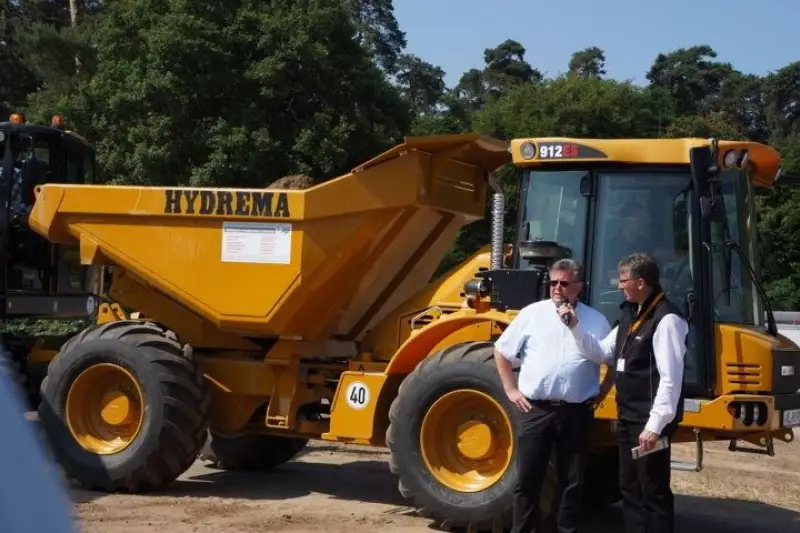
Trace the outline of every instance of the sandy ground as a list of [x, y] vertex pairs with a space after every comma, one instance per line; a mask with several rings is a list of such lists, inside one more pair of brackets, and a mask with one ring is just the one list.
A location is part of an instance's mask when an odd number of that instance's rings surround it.
[[[78, 490], [71, 491], [81, 533], [147, 533], [161, 531], [172, 533], [249, 533], [281, 530], [306, 533], [373, 532], [430, 532], [439, 529], [428, 520], [414, 515], [396, 491], [395, 479], [388, 470], [387, 456], [382, 450], [346, 447], [316, 442], [298, 459], [269, 474], [229, 473], [205, 468], [199, 461], [165, 492], [143, 496], [97, 494]], [[750, 533], [760, 531], [800, 531], [800, 444], [777, 444], [775, 457], [728, 452], [726, 443], [706, 444], [703, 473], [674, 472], [677, 513], [676, 531], [683, 533]], [[613, 506], [587, 519], [586, 533], [608, 533], [621, 531], [619, 507]], [[693, 449], [676, 445], [675, 457], [689, 459]]]

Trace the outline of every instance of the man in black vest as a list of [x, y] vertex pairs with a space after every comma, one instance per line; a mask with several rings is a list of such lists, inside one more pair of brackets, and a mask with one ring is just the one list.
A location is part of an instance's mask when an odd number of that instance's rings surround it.
[[[633, 254], [619, 262], [619, 286], [625, 296], [620, 323], [605, 339], [598, 339], [579, 325], [575, 316], [571, 316], [572, 331], [581, 352], [586, 358], [601, 364], [614, 365], [618, 422], [618, 435], [620, 458], [620, 480], [623, 503], [623, 514], [626, 533], [671, 533], [674, 529], [674, 503], [671, 488], [671, 448], [651, 451], [662, 436], [669, 444], [683, 416], [682, 384], [688, 324], [676, 307], [666, 299], [659, 282], [659, 267], [647, 254]], [[636, 447], [652, 452], [634, 460], [631, 450]], [[559, 314], [573, 314], [569, 308], [560, 310]]]

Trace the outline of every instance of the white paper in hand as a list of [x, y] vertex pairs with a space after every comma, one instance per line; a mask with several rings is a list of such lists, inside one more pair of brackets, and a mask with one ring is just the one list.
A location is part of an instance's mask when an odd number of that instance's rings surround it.
[[669, 447], [669, 442], [666, 437], [662, 437], [657, 440], [653, 448], [647, 451], [642, 450], [641, 446], [639, 446], [632, 448], [632, 455], [634, 460], [638, 459], [645, 456], [658, 451], [665, 449]]

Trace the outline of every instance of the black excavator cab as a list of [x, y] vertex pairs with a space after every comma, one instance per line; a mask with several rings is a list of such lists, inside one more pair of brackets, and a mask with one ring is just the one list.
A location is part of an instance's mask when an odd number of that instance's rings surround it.
[[95, 313], [97, 304], [92, 294], [94, 270], [80, 264], [78, 247], [51, 244], [28, 227], [28, 216], [34, 203], [36, 186], [45, 183], [80, 184], [95, 182], [95, 168], [94, 150], [84, 138], [60, 127], [60, 119], [55, 116], [51, 126], [26, 124], [20, 114], [12, 114], [9, 121], [0, 122], [0, 193], [5, 209], [0, 210], [0, 313], [0, 318], [76, 319], [89, 317]]

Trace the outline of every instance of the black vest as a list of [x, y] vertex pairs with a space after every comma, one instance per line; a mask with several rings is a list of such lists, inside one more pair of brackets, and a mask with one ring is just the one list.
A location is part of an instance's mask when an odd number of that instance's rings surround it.
[[[666, 299], [659, 286], [642, 306], [642, 313], [646, 313], [638, 328], [628, 336], [629, 329], [637, 322], [637, 305], [626, 301], [622, 306], [622, 317], [618, 326], [615, 355], [616, 360], [621, 358], [625, 359], [624, 372], [615, 372], [616, 399], [619, 419], [635, 423], [645, 424], [649, 418], [660, 380], [653, 349], [653, 337], [658, 324], [665, 315], [673, 313], [682, 316], [678, 308]], [[676, 416], [663, 430], [662, 434], [672, 433], [683, 419], [683, 391], [681, 390]], [[662, 297], [648, 313], [647, 310], [658, 296]]]

